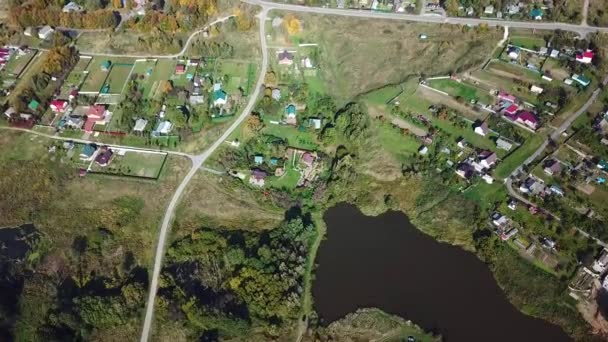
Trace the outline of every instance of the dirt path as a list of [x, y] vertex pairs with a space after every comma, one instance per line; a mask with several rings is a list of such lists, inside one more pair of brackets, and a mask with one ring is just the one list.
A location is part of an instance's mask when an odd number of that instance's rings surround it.
[[418, 90], [419, 94], [428, 100], [433, 103], [440, 103], [444, 105], [454, 109], [462, 113], [469, 119], [473, 120], [484, 119], [487, 113], [479, 112], [457, 101], [452, 97], [443, 95], [423, 87], [419, 87]]
[[378, 106], [374, 106], [370, 105], [368, 109], [369, 115], [374, 118], [378, 118], [383, 116], [389, 119], [392, 124], [400, 128], [409, 130], [412, 133], [420, 137], [423, 137], [427, 135], [427, 131], [422, 128], [415, 125], [403, 119], [394, 116], [385, 112], [382, 108]]

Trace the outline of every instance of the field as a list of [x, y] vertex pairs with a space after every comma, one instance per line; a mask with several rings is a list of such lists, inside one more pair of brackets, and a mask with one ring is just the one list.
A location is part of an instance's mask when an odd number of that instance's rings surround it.
[[160, 81], [169, 80], [174, 71], [175, 63], [174, 61], [167, 59], [159, 59], [155, 61], [137, 61], [134, 66], [132, 73], [137, 74], [140, 86], [143, 90], [143, 93], [146, 98], [152, 98], [155, 94], [160, 82]]
[[118, 94], [122, 93], [124, 87], [127, 81], [133, 67], [133, 65], [129, 64], [113, 65], [105, 83], [110, 86], [109, 87], [108, 93], [113, 94]]
[[24, 70], [27, 65], [31, 62], [38, 52], [38, 50], [31, 50], [23, 56], [19, 56], [18, 53], [14, 53], [10, 59], [7, 63], [3, 71], [15, 77], [19, 77]]
[[606, 11], [606, 5], [604, 1], [600, 0], [590, 0], [589, 3], [587, 23], [591, 25], [596, 26], [608, 26], [608, 11]]
[[204, 172], [199, 172], [192, 180], [186, 191], [176, 213], [176, 225], [173, 236], [177, 238], [189, 234], [192, 230], [197, 229], [202, 225], [233, 229], [262, 230], [274, 227], [283, 219], [283, 211], [275, 206], [265, 198], [262, 191], [247, 190], [240, 181], [227, 176], [220, 177]]
[[[497, 29], [486, 32], [476, 32], [453, 25], [443, 25], [396, 23], [392, 21], [359, 19], [330, 16], [304, 15], [299, 15], [305, 23], [303, 32], [291, 40], [300, 43], [317, 43], [321, 53], [319, 63], [322, 67], [319, 75], [332, 95], [340, 101], [349, 101], [356, 96], [387, 85], [401, 83], [409, 77], [424, 74], [428, 76], [443, 75], [475, 66], [482, 63], [484, 59], [494, 48], [502, 35]], [[283, 45], [291, 43], [286, 39], [276, 38], [272, 43]], [[426, 33], [430, 38], [424, 41], [419, 40], [420, 33]], [[373, 39], [368, 38], [373, 33]]]
[[476, 102], [480, 102], [484, 104], [491, 104], [495, 102], [493, 97], [486, 91], [485, 91], [465, 82], [460, 82], [450, 79], [439, 79], [428, 81], [428, 85], [431, 87], [447, 93], [453, 97], [458, 97], [463, 99], [467, 102], [475, 101]]
[[542, 47], [546, 47], [546, 42], [542, 36], [520, 35], [512, 35], [509, 40], [510, 44], [524, 48], [537, 51]]
[[317, 138], [315, 134], [309, 131], [301, 131], [297, 128], [292, 126], [281, 125], [273, 124], [267, 124], [263, 131], [264, 133], [276, 136], [287, 140], [289, 146], [310, 150], [314, 150], [318, 148]]
[[111, 174], [119, 174], [138, 177], [155, 179], [159, 177], [160, 173], [167, 158], [167, 154], [138, 152], [128, 151], [123, 157], [115, 153], [110, 164], [105, 167], [101, 167], [94, 163], [92, 170], [95, 172]]
[[492, 71], [488, 69], [489, 70], [476, 70], [470, 75], [480, 82], [482, 82], [489, 87], [493, 87], [493, 89], [498, 90], [502, 90], [507, 92], [525, 101], [533, 104], [537, 102], [537, 97], [529, 91], [527, 87], [522, 86], [515, 84], [511, 78], [496, 74]]
[[501, 178], [506, 178], [538, 148], [542, 144], [545, 138], [540, 132], [529, 138], [516, 150], [501, 162], [497, 167], [495, 171], [496, 177]]
[[487, 69], [491, 71], [500, 76], [502, 76], [520, 80], [532, 83], [537, 83], [542, 82], [544, 83], [539, 72], [535, 72], [524, 67], [508, 63], [501, 61], [493, 61], [487, 65]]
[[[197, 66], [186, 66], [185, 72], [183, 74], [179, 75], [175, 73], [175, 67], [178, 63], [176, 62], [175, 61], [171, 69], [172, 75], [170, 78], [172, 81], [174, 86], [183, 86], [187, 85], [192, 78], [196, 75], [197, 71]], [[180, 61], [179, 63], [184, 64], [185, 66], [186, 62], [187, 61]]]
[[[94, 57], [88, 66], [86, 77], [80, 91], [86, 93], [99, 93], [104, 85], [110, 85], [109, 93], [120, 93], [125, 82], [129, 74], [131, 66], [127, 66], [123, 64], [133, 64], [133, 59], [129, 58], [116, 58]], [[109, 59], [112, 65], [110, 71], [103, 71], [101, 68], [102, 64]]]
[[246, 94], [249, 92], [254, 85], [255, 79], [249, 79], [255, 77], [255, 66], [251, 63], [219, 59], [216, 64], [216, 70], [215, 74], [218, 76], [228, 75], [228, 79], [223, 86], [226, 92], [230, 93], [235, 93], [240, 88], [244, 89]]

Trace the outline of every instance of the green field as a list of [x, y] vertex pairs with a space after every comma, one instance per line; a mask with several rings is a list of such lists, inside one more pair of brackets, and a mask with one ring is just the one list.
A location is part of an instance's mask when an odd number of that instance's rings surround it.
[[[218, 60], [216, 66], [216, 77], [226, 77], [227, 79], [224, 85], [224, 89], [229, 93], [235, 93], [240, 87], [246, 91], [249, 86], [249, 73], [250, 63], [226, 60]], [[255, 69], [253, 73], [255, 74]]]
[[[101, 56], [103, 57], [94, 57], [89, 64], [87, 68], [87, 74], [80, 90], [82, 92], [91, 92], [95, 93], [100, 91], [104, 84], [109, 83], [110, 87], [110, 92], [120, 92], [128, 76], [130, 69], [126, 71], [126, 66], [121, 64], [134, 64], [134, 59], [125, 57], [117, 58], [109, 58]], [[107, 60], [111, 60], [111, 69], [108, 71], [103, 71], [100, 66]], [[112, 70], [116, 67], [116, 71]]]
[[302, 131], [298, 130], [296, 127], [283, 125], [273, 124], [267, 124], [263, 131], [264, 133], [276, 136], [287, 140], [289, 146], [310, 150], [316, 150], [318, 147], [316, 136], [313, 132], [307, 131], [308, 130]]
[[[290, 163], [290, 165], [286, 165], [286, 172], [280, 177], [271, 177], [269, 180], [268, 185], [275, 188], [282, 189], [292, 189], [296, 187], [298, 182], [300, 178], [300, 173], [292, 168]], [[286, 164], [288, 164], [292, 161], [287, 161]]]
[[133, 65], [127, 64], [116, 64], [118, 65], [113, 65], [105, 82], [109, 87], [108, 93], [113, 94], [118, 94], [122, 93], [122, 91], [127, 81], [133, 67]]
[[102, 71], [101, 68], [102, 63], [107, 59], [105, 58], [93, 58], [87, 69], [87, 74], [80, 90], [82, 92], [99, 92], [103, 85], [108, 75], [109, 71]]
[[418, 150], [421, 145], [418, 140], [410, 136], [406, 136], [402, 134], [400, 129], [393, 126], [388, 123], [380, 123], [377, 127], [377, 134], [380, 143], [384, 149], [396, 157], [399, 161], [404, 162], [410, 160], [413, 154], [417, 153]]
[[437, 80], [432, 80], [428, 81], [428, 85], [431, 87], [447, 93], [451, 96], [462, 98], [468, 102], [472, 100], [486, 104], [492, 104], [494, 101], [493, 97], [487, 92], [472, 85], [465, 82], [460, 82], [450, 79], [439, 79]]
[[5, 66], [4, 71], [10, 75], [17, 77], [22, 73], [24, 69], [30, 62], [34, 58], [38, 51], [36, 50], [32, 50], [24, 55], [20, 56], [16, 53], [12, 56]]
[[[133, 70], [133, 74], [137, 74], [140, 87], [143, 91], [143, 95], [147, 98], [150, 98], [154, 96], [159, 85], [160, 81], [170, 80], [175, 67], [175, 62], [169, 59], [160, 59], [155, 62], [154, 61], [136, 62]], [[151, 74], [147, 74], [151, 68]]]
[[546, 46], [546, 43], [543, 37], [537, 36], [511, 36], [510, 39], [510, 44], [518, 46], [524, 48], [538, 51], [542, 47]]
[[72, 71], [77, 71], [81, 72], [87, 69], [92, 60], [92, 57], [84, 56], [80, 56], [79, 60], [75, 66], [74, 67]]
[[526, 68], [527, 67], [516, 65], [501, 61], [493, 61], [487, 65], [487, 70], [491, 71], [495, 71], [498, 75], [507, 77], [518, 78], [525, 81], [532, 83], [546, 83], [541, 77], [540, 72], [536, 72]]
[[484, 82], [495, 86], [496, 90], [500, 90], [505, 91], [527, 102], [534, 104], [537, 102], [537, 98], [534, 94], [529, 91], [527, 87], [521, 86], [514, 83], [512, 79], [498, 75], [489, 70], [477, 70], [472, 73], [472, 76], [477, 78]]
[[168, 154], [138, 152], [128, 151], [123, 157], [115, 153], [110, 164], [105, 167], [101, 167], [94, 163], [91, 169], [95, 172], [99, 172], [111, 174], [116, 174], [156, 179], [159, 176]]
[[546, 137], [540, 133], [538, 133], [533, 135], [529, 138], [516, 150], [498, 165], [495, 171], [496, 178], [506, 178], [522, 163], [542, 144]]

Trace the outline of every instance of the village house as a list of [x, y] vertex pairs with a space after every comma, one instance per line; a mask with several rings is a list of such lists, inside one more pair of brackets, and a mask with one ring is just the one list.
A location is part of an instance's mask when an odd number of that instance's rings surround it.
[[294, 59], [294, 55], [286, 50], [284, 50], [278, 54], [278, 63], [281, 65], [289, 66], [293, 64]]
[[54, 30], [51, 26], [47, 25], [46, 25], [39, 29], [38, 34], [39, 39], [44, 40], [50, 40], [50, 38], [52, 38], [54, 31]]
[[213, 98], [213, 105], [216, 107], [220, 107], [225, 105], [228, 97], [226, 92], [221, 88], [221, 84], [220, 83], [216, 83], [213, 87], [212, 100]]
[[530, 12], [530, 17], [535, 20], [542, 20], [543, 18], [543, 12], [541, 8], [533, 8]]
[[62, 11], [65, 13], [79, 12], [83, 11], [83, 10], [82, 6], [81, 6], [76, 3], [72, 1], [71, 1], [62, 8]]
[[513, 115], [506, 115], [504, 116], [512, 120], [521, 124], [523, 124], [528, 127], [535, 130], [538, 128], [538, 120], [534, 114], [530, 112], [526, 111], [521, 111]]
[[17, 113], [17, 112], [14, 107], [9, 107], [4, 113], [4, 114], [8, 119], [12, 118], [13, 115]]
[[143, 118], [140, 118], [135, 121], [135, 125], [134, 126], [133, 131], [138, 133], [142, 133], [146, 127], [149, 121]]
[[322, 125], [322, 120], [319, 118], [309, 118], [309, 126], [316, 130], [321, 129]]
[[577, 53], [576, 56], [576, 61], [580, 63], [587, 64], [588, 64], [592, 63], [594, 56], [594, 52], [590, 50], [585, 50], [587, 51]]
[[188, 59], [187, 64], [189, 66], [198, 66], [200, 64], [201, 60], [198, 58], [190, 58], [192, 59]]
[[302, 154], [302, 158], [301, 159], [302, 163], [308, 167], [312, 167], [317, 158], [316, 156], [317, 155], [310, 152], [306, 152]]
[[510, 198], [507, 203], [507, 207], [512, 210], [516, 210], [517, 206], [517, 201], [515, 199], [511, 198]]
[[499, 228], [505, 228], [508, 224], [509, 223], [509, 219], [505, 216], [497, 212], [494, 212], [491, 217], [493, 225]]
[[516, 103], [517, 99], [516, 97], [503, 91], [498, 92], [498, 96], [499, 100], [505, 101], [514, 104], [512, 103]]
[[50, 102], [50, 107], [53, 112], [57, 113], [65, 111], [68, 105], [68, 102], [64, 100], [54, 100]]
[[105, 72], [109, 71], [111, 67], [112, 64], [110, 60], [105, 60], [101, 65], [101, 70]]
[[591, 82], [592, 81], [583, 75], [575, 74], [572, 76], [572, 80], [576, 82], [583, 87], [587, 87]]
[[545, 161], [544, 166], [544, 171], [547, 175], [551, 176], [558, 175], [561, 171], [561, 163], [558, 161], [554, 159], [550, 159]]
[[80, 154], [80, 159], [84, 161], [88, 161], [92, 160], [94, 155], [97, 150], [97, 145], [92, 143], [90, 144], [86, 144], [83, 148]]
[[427, 154], [429, 150], [427, 146], [423, 145], [418, 149], [418, 153], [422, 155], [426, 155]]
[[487, 15], [493, 15], [494, 13], [494, 6], [490, 5], [484, 8], [484, 14]]
[[75, 100], [77, 98], [78, 94], [78, 89], [75, 89], [75, 88], [71, 90], [68, 96], [68, 100], [71, 101]]
[[113, 151], [108, 147], [104, 146], [100, 148], [100, 150], [95, 159], [95, 163], [102, 167], [104, 167], [108, 165], [111, 161], [113, 155]]
[[286, 119], [285, 118], [286, 123], [292, 125], [296, 125], [297, 123], [297, 117], [296, 119], [297, 113], [296, 108], [294, 104], [290, 104], [286, 107], [285, 111], [285, 115]]
[[184, 74], [186, 70], [186, 66], [183, 64], [177, 64], [175, 68], [175, 73], [176, 75], [180, 75]]
[[509, 151], [512, 149], [512, 144], [505, 140], [501, 138], [498, 138], [496, 141], [497, 148]]
[[456, 142], [457, 142], [457, 146], [462, 149], [466, 148], [467, 146], [467, 144], [465, 140], [463, 140], [465, 139], [461, 137], [459, 138], [458, 138]]
[[104, 105], [98, 105], [100, 104], [91, 106], [87, 112], [86, 116], [86, 120], [84, 126], [84, 130], [89, 133], [93, 131], [94, 126], [98, 124], [101, 125], [105, 125], [106, 109]]
[[484, 169], [490, 169], [497, 161], [497, 157], [496, 153], [493, 152], [488, 150], [486, 150], [479, 153], [478, 156], [479, 163], [478, 163], [482, 170]]
[[530, 90], [532, 92], [536, 94], [541, 94], [544, 90], [544, 89], [535, 85], [531, 85]]
[[264, 163], [264, 159], [263, 155], [255, 155], [254, 158], [254, 164], [256, 165], [260, 165]]
[[461, 162], [458, 166], [455, 172], [459, 176], [467, 180], [471, 179], [474, 175], [475, 173], [475, 169], [470, 163], [466, 162]]
[[594, 271], [598, 274], [603, 274], [606, 270], [608, 267], [608, 250], [605, 248], [603, 248], [599, 256], [594, 262], [592, 266], [593, 271]]
[[555, 185], [551, 185], [549, 189], [551, 192], [552, 193], [561, 197], [565, 196], [564, 195], [564, 192], [562, 188], [557, 185], [553, 184]]
[[166, 135], [167, 135], [171, 132], [172, 128], [172, 123], [168, 121], [164, 120], [166, 121], [160, 121], [155, 128], [152, 133], [153, 136]]
[[279, 101], [281, 98], [281, 90], [279, 88], [275, 88], [271, 90], [271, 96], [275, 101]]
[[486, 121], [484, 121], [474, 127], [474, 132], [479, 135], [484, 136], [486, 136], [487, 135], [489, 131], [488, 124]]
[[40, 103], [36, 100], [32, 99], [28, 104], [28, 109], [29, 109], [33, 112], [37, 112], [38, 108], [39, 110]]
[[508, 53], [509, 58], [514, 59], [518, 59], [521, 51], [520, 52], [520, 48], [516, 46], [509, 46], [507, 53]]
[[254, 186], [261, 187], [265, 186], [265, 180], [268, 174], [264, 171], [259, 169], [252, 169], [251, 171], [251, 175], [249, 179], [249, 183]]

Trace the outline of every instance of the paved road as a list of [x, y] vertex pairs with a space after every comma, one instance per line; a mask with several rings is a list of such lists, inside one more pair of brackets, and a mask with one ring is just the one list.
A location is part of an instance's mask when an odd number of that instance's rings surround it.
[[575, 32], [584, 37], [589, 33], [598, 31], [603, 32], [608, 32], [608, 27], [599, 28], [573, 24], [554, 22], [515, 21], [492, 19], [449, 17], [395, 13], [375, 12], [367, 10], [353, 10], [330, 8], [312, 7], [280, 3], [276, 3], [260, 0], [241, 0], [247, 3], [260, 6], [267, 10], [275, 9], [288, 11], [335, 15], [356, 17], [401, 20], [417, 22], [442, 23], [468, 25], [473, 25], [486, 24], [490, 26], [508, 26], [514, 28], [526, 28], [533, 29], [554, 30], [558, 29]]
[[254, 91], [250, 96], [248, 103], [240, 115], [224, 133], [203, 153], [192, 158], [193, 162], [192, 168], [177, 189], [172, 198], [165, 212], [159, 235], [149, 293], [146, 308], [146, 312], [140, 342], [147, 342], [150, 332], [153, 317], [155, 297], [157, 292], [158, 284], [167, 235], [174, 212], [180, 198], [184, 190], [197, 171], [207, 159], [232, 133], [247, 117], [253, 108], [258, 97], [263, 84], [264, 76], [267, 70], [268, 58], [265, 34], [265, 24], [267, 9], [263, 9], [259, 16], [259, 31], [262, 54], [262, 64], [259, 76]]

